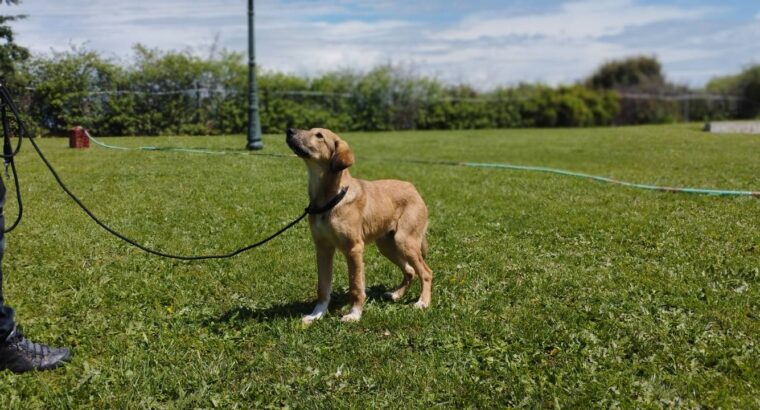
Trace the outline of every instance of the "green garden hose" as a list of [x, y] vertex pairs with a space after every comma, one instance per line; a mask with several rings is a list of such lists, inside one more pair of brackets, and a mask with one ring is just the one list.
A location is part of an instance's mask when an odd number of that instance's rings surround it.
[[[516, 170], [534, 172], [540, 172], [566, 176], [580, 178], [645, 190], [676, 193], [683, 193], [716, 196], [747, 196], [760, 198], [760, 191], [749, 191], [714, 189], [683, 187], [670, 187], [628, 182], [605, 177], [566, 170], [537, 166], [516, 165], [505, 163], [490, 163], [468, 162], [391, 159], [383, 159], [384, 161], [433, 165], [455, 166], [481, 168]], [[96, 144], [105, 148], [121, 150], [168, 151], [214, 155], [261, 155], [279, 157], [296, 157], [289, 154], [274, 154], [220, 151], [184, 148], [146, 146], [131, 148], [106, 144], [96, 139], [86, 132], [87, 137]]]

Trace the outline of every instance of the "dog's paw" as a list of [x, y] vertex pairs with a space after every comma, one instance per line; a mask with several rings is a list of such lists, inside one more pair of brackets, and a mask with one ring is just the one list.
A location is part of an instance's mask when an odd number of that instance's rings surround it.
[[314, 315], [307, 315], [302, 317], [302, 322], [307, 325], [311, 324], [315, 321], [320, 319], [322, 316], [321, 312], [320, 314]]
[[357, 322], [361, 319], [361, 315], [352, 313], [350, 313], [343, 316], [342, 315], [341, 321], [344, 322]]
[[424, 301], [418, 300], [414, 305], [415, 308], [420, 309], [425, 309], [429, 307], [428, 303], [422, 302]]
[[320, 319], [324, 315], [327, 310], [328, 305], [330, 301], [324, 301], [317, 304], [311, 314], [307, 315], [302, 318], [303, 324], [310, 324], [316, 320]]
[[398, 301], [400, 298], [401, 297], [394, 292], [387, 292], [383, 294], [383, 299], [391, 301]]
[[360, 320], [363, 313], [359, 310], [352, 309], [349, 313], [343, 316], [342, 315], [341, 321], [346, 322], [355, 322]]

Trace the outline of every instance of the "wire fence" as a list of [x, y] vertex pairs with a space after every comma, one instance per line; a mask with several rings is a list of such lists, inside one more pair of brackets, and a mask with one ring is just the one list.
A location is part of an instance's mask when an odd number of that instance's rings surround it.
[[[241, 94], [237, 89], [199, 87], [167, 91], [114, 90], [106, 91], [95, 91], [69, 92], [64, 95], [71, 97], [76, 96], [125, 95], [183, 95], [201, 98], [208, 98], [214, 94], [225, 96]], [[733, 95], [702, 93], [683, 93], [679, 94], [663, 93], [618, 92], [620, 99], [639, 100], [650, 100], [674, 102], [691, 101], [734, 102], [748, 101], [744, 97]], [[348, 99], [356, 97], [356, 93], [340, 92], [333, 92], [302, 90], [294, 90], [276, 91], [262, 90], [260, 96], [304, 97], [344, 98]], [[427, 101], [467, 102], [484, 103], [499, 101], [504, 99], [484, 96], [485, 97], [455, 97], [427, 98]], [[524, 100], [530, 98], [526, 96], [511, 96], [515, 100]], [[25, 91], [33, 92], [39, 90], [34, 87], [24, 87]]]
[[[658, 123], [736, 118], [741, 104], [748, 103], [742, 96], [705, 93], [667, 93], [616, 92], [613, 103], [604, 99], [593, 101], [583, 94], [549, 94], [533, 91], [483, 94], [476, 96], [438, 95], [390, 90], [336, 92], [311, 90], [288, 90], [264, 88], [258, 92], [263, 132], [279, 132], [291, 125], [307, 127], [317, 125], [344, 130], [441, 129], [505, 128], [539, 126], [573, 126]], [[27, 86], [19, 99], [42, 133], [46, 129], [61, 133], [75, 125], [85, 125], [100, 135], [221, 134], [244, 132], [247, 123], [246, 106], [246, 93], [238, 88], [213, 87], [198, 87], [168, 90], [89, 90], [60, 93], [52, 105], [45, 90]]]

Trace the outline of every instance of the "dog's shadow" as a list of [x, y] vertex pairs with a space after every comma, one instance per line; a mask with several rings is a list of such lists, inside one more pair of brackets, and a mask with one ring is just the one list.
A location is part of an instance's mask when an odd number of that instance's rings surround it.
[[[211, 326], [215, 325], [249, 321], [263, 322], [300, 317], [310, 313], [316, 304], [315, 300], [284, 303], [272, 305], [268, 307], [259, 309], [254, 309], [244, 306], [235, 307], [227, 311], [216, 317], [208, 318], [202, 321], [205, 326]], [[328, 309], [330, 313], [334, 314], [340, 310], [349, 303], [349, 296], [347, 292], [332, 293], [330, 303]], [[375, 285], [366, 289], [367, 301], [385, 300], [384, 295], [388, 290], [384, 285]]]

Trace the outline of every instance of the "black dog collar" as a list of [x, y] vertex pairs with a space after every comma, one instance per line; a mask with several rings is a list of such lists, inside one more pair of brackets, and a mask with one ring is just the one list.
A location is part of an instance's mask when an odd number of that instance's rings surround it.
[[348, 190], [348, 186], [343, 186], [340, 190], [336, 196], [329, 200], [326, 204], [321, 207], [319, 207], [314, 204], [310, 204], [305, 210], [306, 213], [313, 215], [321, 214], [331, 210], [340, 203], [345, 196]]

